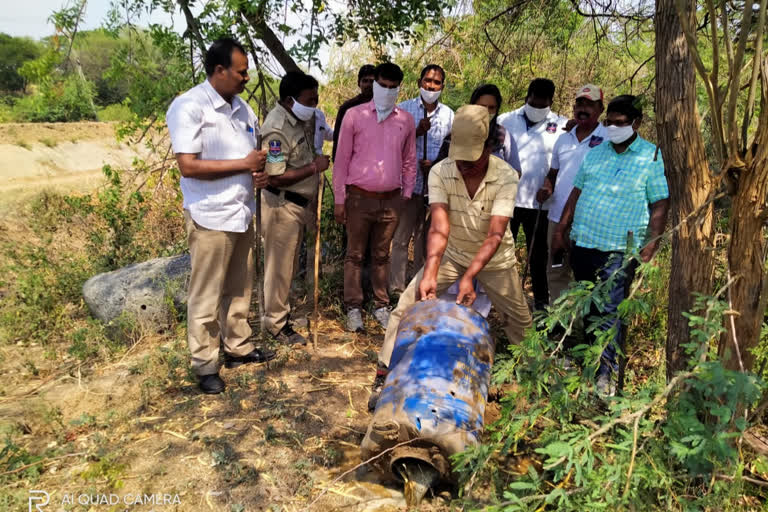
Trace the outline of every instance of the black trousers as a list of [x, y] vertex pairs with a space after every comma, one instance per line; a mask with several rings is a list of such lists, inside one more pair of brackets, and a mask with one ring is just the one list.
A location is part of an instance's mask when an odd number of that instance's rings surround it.
[[[527, 247], [527, 253], [530, 260], [530, 272], [534, 297], [534, 309], [543, 310], [549, 303], [549, 294], [546, 274], [548, 255], [547, 237], [548, 223], [548, 211], [527, 208], [515, 207], [513, 216], [510, 222], [510, 229], [516, 240], [521, 225], [525, 235]], [[536, 226], [537, 215], [539, 215], [538, 226]], [[536, 232], [534, 237], [534, 227]], [[533, 240], [533, 248], [531, 243]]]

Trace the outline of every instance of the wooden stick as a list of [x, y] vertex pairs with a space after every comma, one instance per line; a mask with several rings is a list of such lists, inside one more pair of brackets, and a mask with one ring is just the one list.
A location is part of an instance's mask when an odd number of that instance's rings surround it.
[[[253, 250], [255, 263], [254, 272], [254, 285], [258, 299], [258, 317], [259, 337], [260, 341], [264, 341], [264, 329], [263, 324], [264, 314], [264, 300], [263, 277], [262, 254], [261, 248], [262, 240], [262, 223], [261, 200], [262, 198], [261, 189], [256, 189], [255, 233]], [[256, 137], [257, 143], [257, 149], [261, 151], [262, 141], [261, 133]]]
[[317, 351], [317, 344], [319, 320], [319, 272], [321, 252], [320, 235], [325, 175], [323, 171], [318, 181], [317, 205], [316, 216], [316, 224], [314, 260], [314, 308], [312, 332], [312, 338], [313, 350]]

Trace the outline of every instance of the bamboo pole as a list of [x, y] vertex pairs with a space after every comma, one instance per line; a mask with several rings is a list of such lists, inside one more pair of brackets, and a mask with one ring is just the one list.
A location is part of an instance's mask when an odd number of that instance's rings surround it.
[[314, 260], [314, 308], [312, 334], [312, 338], [313, 350], [317, 351], [317, 344], [319, 321], [319, 272], [321, 252], [320, 236], [321, 228], [321, 221], [325, 175], [323, 171], [318, 182], [317, 204], [316, 217], [316, 224]]

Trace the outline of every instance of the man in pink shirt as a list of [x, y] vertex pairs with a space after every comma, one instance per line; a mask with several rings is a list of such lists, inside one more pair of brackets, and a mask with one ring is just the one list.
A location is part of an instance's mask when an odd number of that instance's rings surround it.
[[346, 225], [347, 243], [344, 271], [344, 299], [347, 310], [347, 329], [354, 332], [363, 330], [361, 311], [363, 296], [361, 281], [363, 255], [370, 241], [372, 257], [371, 276], [375, 305], [374, 316], [385, 329], [389, 318], [388, 284], [391, 242], [398, 224], [403, 198], [409, 199], [413, 191], [416, 173], [415, 125], [412, 115], [395, 105], [403, 77], [403, 71], [395, 64], [385, 63], [376, 67], [373, 88], [373, 101], [354, 107], [347, 112], [342, 123], [333, 174], [336, 221]]

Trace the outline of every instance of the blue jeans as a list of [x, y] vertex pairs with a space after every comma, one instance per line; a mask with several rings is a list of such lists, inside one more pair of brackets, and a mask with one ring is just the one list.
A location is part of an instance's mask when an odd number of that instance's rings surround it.
[[[570, 263], [576, 281], [587, 281], [595, 283], [608, 280], [614, 273], [619, 272], [601, 310], [592, 305], [590, 317], [605, 317], [605, 321], [599, 327], [598, 331], [606, 331], [615, 325], [617, 330], [613, 341], [607, 345], [602, 354], [598, 371], [598, 376], [609, 375], [613, 372], [619, 372], [619, 365], [617, 355], [617, 346], [623, 353], [626, 334], [626, 326], [622, 324], [617, 315], [618, 306], [628, 295], [631, 283], [634, 277], [636, 263], [633, 259], [626, 267], [622, 269], [624, 253], [620, 252], [608, 252], [580, 247], [576, 244], [570, 254]], [[594, 343], [597, 332], [588, 334], [587, 343]], [[589, 324], [589, 317], [585, 322], [585, 326]]]

